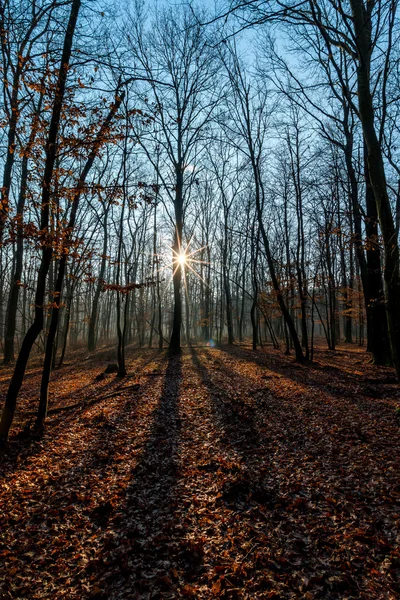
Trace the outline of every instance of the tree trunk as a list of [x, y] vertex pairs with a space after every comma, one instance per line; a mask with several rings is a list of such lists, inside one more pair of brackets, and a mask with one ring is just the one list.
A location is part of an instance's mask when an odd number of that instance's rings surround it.
[[384, 276], [388, 330], [393, 363], [398, 377], [400, 377], [400, 290], [399, 249], [394, 222], [389, 199], [382, 150], [375, 127], [375, 120], [370, 77], [372, 41], [371, 36], [371, 22], [370, 5], [366, 9], [362, 0], [350, 0], [353, 16], [354, 29], [357, 40], [358, 61], [357, 78], [359, 110], [363, 133], [368, 152], [368, 159], [369, 177], [375, 200], [384, 244]]
[[92, 310], [90, 318], [88, 334], [88, 351], [93, 352], [96, 347], [96, 329], [98, 317], [98, 309], [99, 301], [104, 282], [104, 279], [106, 267], [106, 258], [108, 242], [107, 220], [109, 207], [106, 208], [104, 215], [103, 230], [104, 234], [101, 264], [98, 281], [93, 299]]
[[367, 259], [366, 263], [368, 275], [368, 297], [367, 318], [367, 350], [371, 351], [373, 355], [374, 363], [378, 365], [391, 365], [391, 350], [389, 341], [388, 324], [385, 304], [384, 289], [381, 265], [381, 254], [378, 237], [378, 217], [376, 204], [374, 194], [370, 182], [367, 153], [367, 149], [364, 145], [364, 160], [366, 209], [367, 217], [365, 226], [367, 241], [367, 249], [366, 251]]
[[173, 280], [174, 302], [173, 320], [172, 331], [169, 348], [169, 355], [179, 354], [181, 350], [182, 305], [181, 292], [182, 266], [178, 259], [181, 251], [183, 227], [183, 168], [181, 162], [178, 162], [176, 166], [176, 192], [174, 205], [175, 211], [175, 228], [173, 248]]
[[[19, 354], [8, 390], [0, 424], [0, 440], [6, 441], [13, 421], [18, 395], [23, 379], [33, 344], [42, 330], [44, 321], [44, 309], [43, 305], [45, 294], [47, 273], [53, 256], [52, 244], [43, 239], [42, 244], [42, 254], [37, 281], [35, 297], [35, 317], [23, 340]], [[51, 186], [56, 156], [57, 142], [61, 114], [74, 34], [81, 2], [77, 0], [73, 0], [68, 24], [65, 37], [52, 114], [46, 146], [46, 154], [45, 167], [42, 185], [42, 192], [40, 230], [45, 234], [48, 229], [49, 221]]]
[[75, 225], [79, 203], [84, 185], [88, 174], [93, 164], [97, 154], [104, 140], [105, 135], [112, 119], [121, 104], [124, 95], [122, 92], [116, 99], [95, 140], [94, 145], [78, 181], [77, 187], [77, 191], [73, 198], [70, 216], [66, 231], [67, 233], [64, 247], [64, 251], [59, 262], [57, 276], [54, 293], [54, 299], [46, 345], [44, 362], [42, 374], [39, 405], [35, 425], [35, 430], [40, 431], [43, 427], [47, 415], [48, 403], [48, 392], [54, 346], [54, 342], [58, 327], [62, 291], [68, 254], [68, 247]]

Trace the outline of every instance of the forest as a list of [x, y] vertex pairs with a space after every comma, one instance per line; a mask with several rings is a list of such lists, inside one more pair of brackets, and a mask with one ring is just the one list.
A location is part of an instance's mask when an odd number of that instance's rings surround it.
[[181, 0], [0, 0], [0, 178], [0, 599], [150, 600], [182, 598], [209, 599], [395, 600], [400, 597], [400, 29], [398, 0]]

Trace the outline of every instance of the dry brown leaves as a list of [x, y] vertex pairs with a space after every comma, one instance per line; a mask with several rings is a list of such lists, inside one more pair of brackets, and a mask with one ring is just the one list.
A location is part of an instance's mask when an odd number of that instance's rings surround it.
[[[230, 599], [391, 599], [400, 598], [399, 506], [399, 417], [400, 389], [391, 370], [370, 366], [363, 351], [344, 346], [336, 354], [318, 350], [314, 365], [298, 365], [274, 350], [252, 352], [247, 346], [221, 349], [195, 348], [170, 361], [155, 351], [133, 352], [129, 370], [135, 377], [119, 381], [111, 377], [95, 382], [95, 377], [107, 362], [106, 352], [87, 362], [80, 358], [54, 374], [52, 408], [80, 405], [75, 409], [51, 413], [45, 435], [40, 441], [13, 439], [2, 456], [0, 490], [0, 598], [105, 599], [223, 598]], [[34, 407], [39, 374], [34, 368], [25, 385], [17, 424], [22, 424]], [[5, 389], [8, 373], [4, 369], [0, 382]]]

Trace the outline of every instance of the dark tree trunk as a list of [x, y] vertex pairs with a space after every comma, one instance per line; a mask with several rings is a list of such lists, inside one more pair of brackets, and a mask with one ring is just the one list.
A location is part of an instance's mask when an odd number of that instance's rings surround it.
[[39, 125], [39, 117], [41, 110], [43, 95], [42, 93], [33, 120], [29, 140], [23, 155], [21, 167], [21, 181], [16, 213], [16, 220], [17, 232], [14, 273], [12, 279], [8, 301], [6, 315], [5, 333], [4, 354], [4, 363], [7, 364], [14, 359], [14, 342], [16, 326], [16, 318], [20, 287], [23, 268], [23, 215], [25, 206], [27, 189], [29, 155], [35, 140]]
[[[13, 421], [18, 396], [32, 348], [43, 327], [44, 319], [44, 303], [47, 275], [53, 254], [52, 244], [44, 239], [42, 243], [42, 254], [37, 281], [35, 297], [35, 317], [23, 340], [19, 354], [8, 390], [0, 424], [0, 440], [7, 440], [9, 431]], [[56, 157], [57, 141], [66, 82], [68, 72], [74, 34], [81, 2], [77, 0], [73, 0], [69, 21], [65, 37], [54, 102], [46, 147], [46, 154], [45, 167], [42, 185], [42, 196], [41, 207], [40, 230], [44, 233], [48, 231], [50, 205], [51, 185]]]
[[289, 335], [294, 347], [295, 351], [296, 360], [300, 362], [304, 360], [304, 357], [301, 346], [293, 320], [286, 305], [276, 273], [275, 266], [270, 249], [268, 237], [264, 226], [260, 194], [260, 187], [258, 170], [254, 158], [253, 161], [253, 168], [256, 186], [256, 207], [259, 226], [272, 282], [278, 304], [282, 313]]
[[181, 251], [183, 227], [183, 168], [180, 161], [176, 166], [176, 191], [174, 207], [175, 209], [175, 228], [173, 248], [173, 280], [174, 302], [173, 320], [172, 331], [169, 348], [169, 355], [179, 354], [181, 350], [182, 306], [181, 292], [182, 266], [178, 259]]
[[398, 377], [400, 377], [400, 292], [399, 247], [389, 198], [382, 150], [375, 127], [375, 119], [370, 79], [372, 42], [371, 19], [372, 3], [365, 7], [362, 0], [349, 0], [353, 15], [354, 31], [357, 38], [358, 63], [357, 74], [358, 100], [360, 117], [365, 141], [368, 151], [368, 159], [369, 177], [375, 200], [384, 246], [384, 274], [387, 320], [392, 359]]
[[366, 209], [367, 217], [365, 225], [367, 241], [367, 248], [366, 253], [367, 257], [368, 287], [367, 326], [368, 337], [367, 342], [367, 350], [371, 351], [373, 355], [374, 363], [378, 365], [391, 365], [391, 352], [389, 339], [387, 315], [385, 304], [384, 290], [381, 263], [381, 254], [378, 237], [378, 215], [373, 191], [370, 183], [368, 162], [367, 155], [367, 148], [364, 146], [364, 158], [366, 193]]
[[[0, 244], [3, 244], [4, 231], [9, 208], [9, 196], [11, 185], [11, 181], [12, 171], [15, 160], [15, 150], [18, 120], [19, 116], [18, 103], [18, 99], [22, 66], [23, 63], [18, 56], [17, 66], [14, 73], [10, 105], [10, 116], [8, 133], [7, 138], [7, 150], [3, 173], [3, 180], [1, 192], [0, 227]], [[0, 9], [1, 19], [1, 29], [2, 31], [1, 38], [6, 37], [3, 32], [6, 31], [3, 9]]]
[[69, 283], [67, 278], [66, 290], [67, 288], [66, 297], [66, 301], [64, 321], [63, 325], [62, 344], [62, 348], [60, 357], [57, 365], [57, 369], [62, 367], [65, 356], [68, 338], [70, 321], [71, 313], [71, 307], [73, 295], [74, 287]]
[[[223, 255], [223, 281], [225, 296], [225, 309], [227, 321], [228, 343], [230, 346], [234, 343], [233, 320], [232, 312], [233, 312], [232, 300], [229, 277], [228, 264], [228, 251], [227, 242], [226, 238], [224, 242]], [[227, 231], [225, 231], [225, 236], [227, 235]]]
[[108, 234], [107, 223], [109, 206], [107, 207], [104, 214], [103, 230], [104, 234], [103, 241], [103, 248], [101, 264], [98, 281], [93, 299], [92, 308], [89, 325], [88, 336], [88, 351], [93, 352], [96, 347], [96, 329], [98, 317], [98, 309], [99, 301], [104, 282], [104, 279], [106, 267], [106, 258], [108, 242]]
[[54, 348], [54, 343], [58, 327], [62, 291], [68, 254], [68, 244], [71, 240], [72, 234], [74, 230], [79, 203], [84, 185], [88, 174], [93, 164], [99, 150], [104, 141], [104, 137], [108, 130], [111, 121], [118, 109], [122, 101], [124, 95], [122, 92], [116, 99], [107, 117], [102, 125], [94, 143], [93, 148], [79, 178], [77, 186], [77, 191], [73, 198], [70, 216], [66, 231], [67, 233], [63, 254], [59, 262], [58, 271], [54, 293], [54, 301], [46, 344], [45, 355], [41, 383], [39, 405], [35, 425], [37, 431], [41, 430], [47, 415], [48, 403], [48, 391], [52, 365], [52, 360]]

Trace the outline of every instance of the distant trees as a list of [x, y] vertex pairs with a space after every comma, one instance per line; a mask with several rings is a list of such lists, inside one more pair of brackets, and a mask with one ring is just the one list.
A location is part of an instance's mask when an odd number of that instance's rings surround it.
[[[185, 211], [189, 196], [184, 190], [195, 182], [199, 159], [206, 145], [206, 130], [210, 125], [210, 119], [217, 105], [218, 95], [217, 72], [221, 68], [215, 52], [207, 43], [206, 32], [198, 23], [189, 7], [184, 7], [177, 13], [171, 9], [160, 11], [149, 24], [140, 13], [132, 16], [126, 37], [133, 63], [145, 82], [137, 91], [137, 97], [143, 100], [145, 106], [154, 106], [155, 118], [153, 130], [144, 135], [137, 132], [147, 157], [157, 172], [162, 189], [161, 200], [168, 199], [174, 208], [172, 217], [174, 230], [172, 251], [173, 263], [174, 315], [169, 349], [170, 353], [180, 352], [181, 344], [182, 312], [181, 288], [183, 261], [186, 250], [183, 244]], [[156, 145], [162, 152], [162, 159], [156, 162], [154, 149]]]
[[253, 92], [252, 87], [248, 82], [235, 52], [230, 55], [231, 61], [226, 63], [230, 83], [232, 87], [232, 93], [235, 100], [229, 111], [233, 116], [233, 126], [235, 134], [243, 141], [240, 147], [245, 153], [252, 171], [256, 212], [265, 254], [276, 299], [282, 314], [295, 350], [297, 360], [303, 360], [303, 353], [296, 329], [284, 298], [277, 273], [268, 235], [264, 222], [265, 200], [265, 185], [264, 181], [265, 157], [265, 148], [269, 124], [270, 108], [267, 103], [267, 95], [260, 90]]

